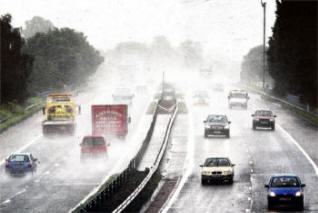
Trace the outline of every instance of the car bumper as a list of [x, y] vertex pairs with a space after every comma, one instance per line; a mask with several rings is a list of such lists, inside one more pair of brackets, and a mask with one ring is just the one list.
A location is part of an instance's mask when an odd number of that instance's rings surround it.
[[231, 175], [201, 175], [201, 178], [204, 180], [215, 181], [219, 181], [232, 180], [233, 178], [233, 174], [229, 174]]
[[303, 202], [303, 196], [299, 197], [296, 197], [293, 195], [289, 196], [281, 196], [271, 197], [269, 196], [267, 197], [269, 202], [271, 202], [273, 205], [278, 204], [296, 204], [296, 205]]
[[23, 175], [30, 172], [33, 172], [33, 169], [31, 168], [27, 168], [23, 169], [6, 169], [5, 172], [10, 174], [13, 175]]
[[210, 135], [227, 135], [229, 133], [229, 129], [214, 129], [206, 128], [205, 130], [205, 134]]
[[270, 128], [271, 127], [276, 123], [274, 122], [270, 122], [262, 123], [258, 121], [253, 121], [253, 124], [257, 126], [258, 127]]

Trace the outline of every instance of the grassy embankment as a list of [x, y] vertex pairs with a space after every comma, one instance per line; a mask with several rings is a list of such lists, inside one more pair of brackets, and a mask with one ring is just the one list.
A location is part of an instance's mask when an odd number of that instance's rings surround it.
[[44, 99], [37, 97], [32, 97], [34, 98], [30, 98], [22, 105], [21, 105], [11, 102], [3, 103], [0, 108], [0, 132], [1, 132], [14, 125], [27, 118], [33, 114], [38, 111], [43, 107], [45, 102]]

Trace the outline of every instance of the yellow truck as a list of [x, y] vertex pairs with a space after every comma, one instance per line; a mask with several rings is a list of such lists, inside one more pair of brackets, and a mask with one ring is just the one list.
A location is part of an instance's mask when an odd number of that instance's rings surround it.
[[[59, 93], [51, 94], [47, 97], [46, 107], [42, 109], [44, 114], [46, 115], [46, 119], [42, 122], [42, 130], [44, 135], [52, 133], [66, 133], [73, 134], [75, 130], [76, 124], [75, 120], [77, 114], [76, 110], [77, 108], [71, 94]], [[78, 106], [78, 114], [80, 114], [80, 106]]]

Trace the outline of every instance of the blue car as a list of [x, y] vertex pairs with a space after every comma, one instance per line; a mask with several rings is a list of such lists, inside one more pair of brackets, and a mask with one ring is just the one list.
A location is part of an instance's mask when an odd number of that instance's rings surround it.
[[297, 207], [297, 209], [302, 210], [303, 210], [304, 206], [304, 202], [303, 187], [305, 187], [305, 184], [302, 184], [300, 179], [298, 176], [294, 175], [275, 175], [270, 178], [270, 179], [268, 184], [265, 184], [265, 187], [268, 188], [268, 193], [267, 197], [268, 201], [268, 210], [272, 210], [275, 205], [282, 204], [289, 204]]
[[33, 157], [31, 153], [13, 153], [15, 154], [11, 154], [5, 161], [5, 171], [7, 174], [14, 175], [23, 175], [27, 173], [32, 173], [32, 174], [36, 171], [37, 167], [37, 159]]

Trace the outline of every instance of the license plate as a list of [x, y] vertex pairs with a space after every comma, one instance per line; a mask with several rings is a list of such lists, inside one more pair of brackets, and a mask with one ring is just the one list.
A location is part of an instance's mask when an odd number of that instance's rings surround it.
[[214, 131], [215, 134], [220, 134], [222, 132], [220, 131]]
[[287, 198], [283, 197], [284, 198], [280, 198], [279, 200], [284, 201], [291, 201], [291, 198]]
[[266, 121], [261, 121], [261, 124], [268, 124], [268, 122]]
[[24, 165], [19, 164], [14, 166], [16, 167], [14, 168], [20, 168]]

